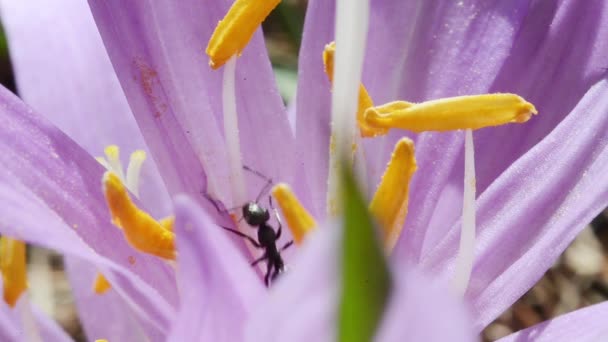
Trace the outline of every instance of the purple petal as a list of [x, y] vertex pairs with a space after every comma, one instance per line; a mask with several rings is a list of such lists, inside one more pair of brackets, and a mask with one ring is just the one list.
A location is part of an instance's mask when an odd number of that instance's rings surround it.
[[[137, 149], [147, 149], [112, 67], [88, 7], [86, 3], [62, 0], [51, 3], [44, 1], [4, 1], [0, 2], [4, 28], [6, 32], [20, 96], [37, 111], [42, 114], [94, 156], [103, 155], [104, 147], [113, 144], [120, 146], [125, 156]], [[151, 157], [143, 167], [140, 193], [144, 206], [157, 216], [169, 215], [169, 198]]]
[[[161, 327], [166, 326], [169, 315], [177, 301], [173, 270], [158, 258], [137, 252], [125, 240], [120, 231], [111, 225], [109, 215], [101, 189], [102, 166], [60, 131], [35, 114], [18, 99], [4, 89], [0, 89], [0, 120], [2, 124], [0, 134], [0, 162], [3, 166], [0, 170], [0, 196], [3, 204], [0, 208], [0, 227], [3, 234], [86, 259], [99, 266], [113, 271], [109, 277], [113, 285], [131, 300], [133, 304]], [[129, 262], [134, 257], [136, 262]]]
[[[481, 329], [509, 306], [538, 280], [586, 224], [608, 205], [608, 142], [605, 133], [608, 129], [608, 83], [604, 80], [593, 86], [577, 106], [558, 127], [508, 169], [479, 197], [477, 205], [478, 239], [475, 263], [467, 297], [473, 302], [477, 329]], [[437, 273], [443, 270], [449, 273], [457, 247], [460, 227], [457, 223], [438, 246], [423, 259], [423, 267]]]
[[178, 315], [175, 317], [170, 340], [175, 341], [241, 341], [243, 337], [243, 324], [248, 318], [254, 306], [263, 302], [266, 292], [259, 277], [226, 235], [228, 233], [215, 224], [205, 212], [189, 198], [180, 196], [176, 200], [176, 232], [179, 257], [178, 262], [178, 274], [181, 303]]
[[[0, 341], [24, 341], [30, 333], [37, 334], [44, 341], [73, 341], [64, 330], [54, 321], [31, 304], [29, 300], [27, 291], [20, 296], [14, 308], [10, 307], [2, 300], [0, 300]], [[3, 289], [2, 278], [0, 280], [0, 293]]]
[[[247, 330], [247, 341], [335, 341], [339, 294], [339, 272], [337, 262], [340, 256], [339, 240], [340, 236], [340, 228], [335, 226], [325, 225], [316, 231], [305, 243], [290, 269], [276, 285], [271, 289], [269, 298], [253, 312]], [[402, 341], [406, 335], [409, 341], [475, 341], [464, 305], [448, 295], [449, 291], [438, 284], [433, 284], [429, 278], [421, 276], [416, 272], [400, 270], [395, 276], [392, 296], [376, 339], [380, 341]], [[438, 322], [441, 322], [441, 329], [436, 329]]]
[[294, 184], [294, 190], [304, 205], [314, 217], [321, 218], [325, 217], [325, 209], [327, 186], [329, 142], [330, 128], [330, 83], [324, 71], [322, 56], [324, 46], [334, 40], [334, 17], [335, 5], [333, 1], [309, 0], [305, 20], [303, 37], [299, 56], [298, 75], [298, 86], [296, 96], [296, 159], [298, 163], [296, 170], [296, 178], [298, 182]]
[[101, 295], [95, 294], [92, 289], [98, 270], [92, 263], [73, 257], [66, 256], [65, 260], [66, 268], [72, 292], [75, 298], [79, 314], [79, 319], [82, 324], [88, 340], [92, 341], [103, 338], [109, 341], [164, 341], [164, 333], [155, 330], [159, 328], [149, 324], [143, 327], [137, 319], [135, 314], [120, 295], [111, 289]]
[[530, 341], [539, 342], [568, 342], [572, 341], [583, 342], [605, 341], [608, 336], [608, 330], [606, 326], [606, 318], [608, 314], [608, 303], [601, 303], [566, 314], [545, 322], [541, 323], [498, 340], [500, 342], [526, 342]]
[[[490, 92], [514, 92], [534, 103], [540, 114], [524, 125], [512, 125], [481, 130], [475, 133], [478, 192], [483, 191], [511, 164], [548, 134], [574, 107], [592, 84], [605, 76], [608, 45], [602, 38], [608, 34], [607, 7], [604, 2], [548, 2], [518, 1], [514, 2], [467, 2], [462, 8], [455, 2], [436, 12], [431, 4], [419, 7], [418, 17], [401, 21], [420, 23], [418, 29], [411, 31], [414, 42], [407, 48], [411, 53], [404, 65], [400, 95], [409, 100], [432, 98], [441, 96]], [[396, 254], [409, 256], [417, 261], [438, 243], [460, 216], [461, 204], [455, 193], [462, 192], [462, 157], [459, 137], [452, 143], [425, 143], [423, 134], [416, 143], [419, 169], [411, 187], [411, 204], [403, 237]], [[442, 159], [427, 158], [428, 148], [432, 151], [446, 151]], [[448, 179], [445, 170], [439, 178], [430, 170], [434, 167], [452, 170]], [[445, 23], [435, 26], [436, 30], [428, 29], [428, 22]]]
[[[217, 22], [223, 17], [230, 5], [230, 1], [190, 0], [175, 2], [141, 1], [134, 2], [90, 0], [89, 3], [114, 67], [145, 138], [152, 151], [171, 194], [188, 193], [204, 206], [210, 206], [202, 198], [200, 191], [218, 192], [228, 188], [227, 162], [223, 137], [219, 130], [222, 125], [221, 89], [223, 72], [210, 69], [204, 50]], [[284, 107], [274, 83], [274, 78], [264, 46], [261, 32], [257, 32], [237, 63], [237, 86], [240, 136], [245, 164], [275, 179], [292, 183], [293, 164], [292, 137]], [[225, 191], [213, 194], [222, 199], [230, 198]], [[257, 195], [260, 187], [257, 183], [249, 190]], [[205, 176], [211, 184], [207, 187]]]

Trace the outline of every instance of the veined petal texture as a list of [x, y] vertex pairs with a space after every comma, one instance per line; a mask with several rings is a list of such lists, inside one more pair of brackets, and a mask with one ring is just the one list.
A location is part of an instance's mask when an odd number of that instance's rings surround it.
[[[199, 193], [205, 190], [230, 205], [226, 151], [222, 131], [222, 71], [212, 70], [204, 53], [205, 47], [217, 23], [228, 9], [231, 1], [191, 0], [175, 2], [142, 1], [134, 2], [90, 0], [89, 3], [112, 62], [138, 122], [171, 194], [188, 193], [203, 206], [210, 207]], [[245, 164], [274, 179], [292, 183], [293, 156], [291, 132], [283, 104], [275, 85], [271, 68], [263, 43], [261, 32], [257, 32], [237, 62], [236, 73], [236, 88], [241, 147]], [[259, 190], [258, 184], [250, 184], [250, 193], [254, 198]]]

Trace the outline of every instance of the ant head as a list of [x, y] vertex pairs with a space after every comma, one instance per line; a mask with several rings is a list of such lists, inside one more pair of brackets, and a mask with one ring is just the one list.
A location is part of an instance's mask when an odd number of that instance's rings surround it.
[[243, 206], [242, 210], [243, 212], [243, 216], [248, 225], [255, 227], [259, 226], [268, 221], [269, 221], [270, 217], [269, 211], [262, 207], [255, 202], [250, 202]]

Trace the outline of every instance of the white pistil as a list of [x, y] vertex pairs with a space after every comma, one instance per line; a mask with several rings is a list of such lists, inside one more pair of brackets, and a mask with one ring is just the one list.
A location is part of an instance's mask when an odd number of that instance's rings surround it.
[[236, 75], [236, 56], [232, 56], [224, 67], [222, 96], [223, 106], [224, 130], [228, 154], [232, 199], [233, 203], [242, 204], [247, 202], [242, 164], [242, 157], [241, 153], [236, 103], [235, 79]]
[[111, 146], [106, 147], [104, 151], [105, 155], [106, 155], [106, 159], [112, 170], [118, 175], [121, 180], [125, 180], [125, 177], [121, 161], [120, 160], [120, 155], [118, 146], [114, 145], [109, 145]]
[[142, 165], [146, 158], [146, 153], [142, 150], [136, 150], [131, 154], [129, 163], [127, 168], [126, 181], [126, 187], [139, 199], [139, 185], [141, 169]]
[[476, 223], [475, 208], [476, 181], [475, 176], [474, 149], [472, 130], [466, 130], [465, 135], [464, 191], [463, 198], [463, 206], [460, 242], [458, 254], [456, 260], [455, 274], [453, 280], [453, 289], [461, 296], [465, 294], [468, 286], [473, 265], [475, 246]]
[[338, 183], [341, 159], [346, 159], [347, 164], [352, 164], [353, 158], [353, 149], [357, 132], [356, 115], [358, 104], [358, 94], [362, 71], [363, 61], [368, 28], [369, 12], [369, 0], [337, 0], [335, 34], [336, 48], [334, 60], [334, 67], [332, 101], [332, 115], [331, 134], [334, 145], [330, 150], [327, 203], [329, 217], [335, 216], [338, 212], [337, 201], [339, 193]]

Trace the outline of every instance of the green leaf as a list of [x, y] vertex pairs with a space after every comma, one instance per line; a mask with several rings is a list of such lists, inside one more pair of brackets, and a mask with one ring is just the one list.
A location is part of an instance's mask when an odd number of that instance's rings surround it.
[[343, 167], [343, 175], [341, 184], [344, 219], [343, 251], [342, 260], [342, 295], [339, 314], [339, 341], [348, 342], [365, 342], [372, 341], [383, 314], [389, 296], [391, 285], [390, 275], [385, 257], [365, 201], [358, 188], [352, 172], [347, 167]]

